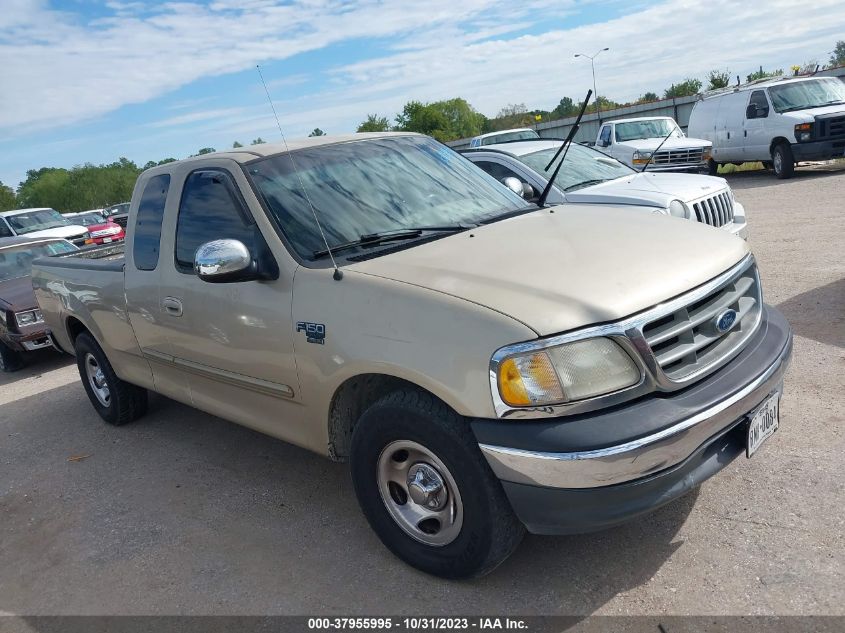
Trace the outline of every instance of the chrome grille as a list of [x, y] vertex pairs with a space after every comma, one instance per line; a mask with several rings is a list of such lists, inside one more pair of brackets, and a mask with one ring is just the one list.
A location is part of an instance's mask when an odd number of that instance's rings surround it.
[[711, 197], [703, 199], [693, 203], [693, 208], [698, 221], [712, 226], [719, 227], [732, 223], [734, 218], [734, 210], [733, 199], [730, 193], [726, 190]]
[[[759, 325], [762, 309], [761, 290], [756, 265], [750, 260], [748, 265], [706, 296], [702, 297], [644, 325], [642, 332], [658, 366], [668, 380], [675, 382], [684, 380], [722, 362], [740, 350]], [[737, 312], [735, 324], [724, 333], [717, 330], [716, 321], [729, 309]]]
[[656, 165], [677, 165], [697, 165], [702, 162], [703, 148], [691, 148], [687, 149], [675, 149], [659, 151], [653, 155], [652, 163]]

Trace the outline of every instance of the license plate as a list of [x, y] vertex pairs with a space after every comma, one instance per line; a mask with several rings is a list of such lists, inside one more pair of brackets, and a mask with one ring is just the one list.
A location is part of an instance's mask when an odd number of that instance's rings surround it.
[[748, 458], [752, 457], [762, 444], [777, 430], [779, 422], [779, 393], [775, 393], [770, 397], [752, 413], [747, 432], [746, 453]]
[[105, 243], [110, 243], [112, 242], [112, 238], [104, 238], [103, 241]]

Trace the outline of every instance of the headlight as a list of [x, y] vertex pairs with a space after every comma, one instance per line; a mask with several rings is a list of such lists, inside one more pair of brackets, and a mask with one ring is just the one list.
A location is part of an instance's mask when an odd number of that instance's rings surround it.
[[650, 160], [652, 156], [652, 152], [642, 151], [636, 151], [633, 153], [632, 162], [635, 164], [646, 164]]
[[536, 406], [575, 401], [620, 390], [638, 384], [641, 377], [640, 371], [633, 361], [621, 347], [609, 338], [600, 337], [578, 341], [506, 358], [498, 367], [498, 388], [502, 400], [509, 406]]
[[671, 201], [668, 208], [669, 215], [680, 218], [685, 218], [685, 219], [690, 217], [689, 210], [685, 203], [681, 201], [676, 199]]
[[20, 327], [31, 325], [36, 323], [43, 322], [43, 317], [41, 311], [36, 309], [37, 310], [32, 310], [23, 312], [15, 313], [15, 317], [18, 325]]
[[712, 154], [712, 148], [708, 147], [703, 150], [702, 155], [702, 162], [706, 162], [707, 161], [711, 158]]
[[794, 126], [794, 131], [795, 137], [798, 142], [805, 142], [811, 140], [812, 136], [813, 123], [802, 123]]

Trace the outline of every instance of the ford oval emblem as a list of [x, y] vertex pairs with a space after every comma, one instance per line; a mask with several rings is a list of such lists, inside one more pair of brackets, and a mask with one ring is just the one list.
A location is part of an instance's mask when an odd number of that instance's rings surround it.
[[718, 315], [715, 320], [715, 324], [716, 328], [720, 333], [724, 333], [730, 330], [736, 322], [737, 318], [737, 312], [732, 309], [728, 309]]

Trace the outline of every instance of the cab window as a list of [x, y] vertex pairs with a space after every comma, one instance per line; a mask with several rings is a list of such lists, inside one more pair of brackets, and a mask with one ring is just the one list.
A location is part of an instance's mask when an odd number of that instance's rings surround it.
[[489, 161], [474, 161], [476, 165], [500, 182], [505, 178], [510, 177], [514, 177], [522, 182], [523, 178], [507, 167], [497, 162]]
[[600, 144], [605, 147], [610, 145], [611, 139], [611, 130], [610, 126], [604, 126], [601, 131], [600, 136]]
[[6, 223], [5, 219], [0, 218], [0, 237], [10, 237], [14, 235]]
[[227, 173], [219, 170], [202, 170], [191, 173], [186, 180], [183, 190], [177, 221], [175, 253], [175, 263], [178, 271], [193, 274], [193, 264], [196, 251], [202, 244], [219, 239], [232, 239], [241, 241], [256, 259], [259, 241], [258, 230], [231, 178]]
[[156, 269], [159, 258], [160, 246], [161, 227], [170, 180], [170, 176], [166, 174], [152, 177], [144, 189], [138, 209], [135, 226], [133, 245], [133, 259], [137, 270], [151, 271]]
[[749, 115], [753, 114], [755, 116], [747, 116], [747, 118], [764, 118], [768, 116], [769, 106], [764, 92], [763, 90], [753, 91], [750, 97], [748, 111]]

